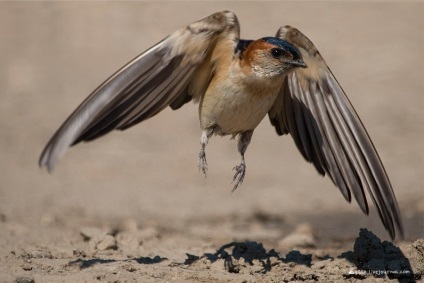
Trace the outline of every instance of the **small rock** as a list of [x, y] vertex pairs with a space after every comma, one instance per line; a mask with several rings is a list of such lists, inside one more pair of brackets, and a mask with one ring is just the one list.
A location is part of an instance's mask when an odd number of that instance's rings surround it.
[[420, 239], [416, 240], [412, 245], [411, 243], [411, 247], [415, 249], [420, 255], [420, 257], [423, 257], [424, 255], [424, 239]]
[[120, 250], [128, 257], [135, 257], [139, 255], [140, 239], [133, 233], [126, 232], [122, 232], [116, 236], [117, 243], [119, 247]]
[[298, 225], [292, 233], [286, 236], [278, 242], [279, 247], [289, 248], [300, 247], [315, 247], [316, 243], [315, 231], [314, 230], [310, 224], [306, 223], [301, 223], [303, 224]]
[[77, 249], [74, 249], [73, 251], [73, 255], [78, 258], [85, 258], [87, 257], [87, 253], [86, 255], [85, 251]]
[[129, 272], [134, 272], [138, 270], [133, 264], [128, 264], [124, 266], [124, 269]]
[[113, 249], [117, 249], [117, 244], [116, 240], [113, 236], [109, 235], [105, 235], [103, 239], [99, 242], [98, 242], [97, 246], [97, 250], [101, 251], [106, 250]]
[[23, 270], [28, 271], [32, 270], [32, 266], [30, 264], [26, 263], [25, 263], [21, 266]]
[[324, 269], [327, 264], [332, 261], [332, 259], [328, 259], [326, 260], [322, 260], [317, 262], [312, 265], [312, 269]]
[[14, 282], [17, 283], [35, 283], [34, 279], [31, 277], [17, 277]]
[[151, 227], [147, 227], [143, 229], [142, 228], [140, 232], [139, 233], [144, 243], [146, 241], [154, 240], [158, 239], [160, 236], [160, 234], [156, 228]]
[[411, 266], [414, 273], [415, 274], [424, 274], [424, 239], [419, 239], [414, 242], [414, 243], [409, 245], [405, 248], [407, 257], [411, 259]]
[[93, 238], [97, 237], [102, 236], [107, 233], [102, 232], [100, 229], [99, 229], [95, 227], [84, 227], [80, 229], [80, 233], [82, 237], [83, 237], [85, 241], [88, 241]]
[[243, 262], [242, 261], [243, 265], [239, 260], [239, 269], [242, 270], [241, 266], [242, 268], [243, 266], [243, 270], [250, 273], [260, 273], [264, 271], [264, 267], [263, 262], [257, 259], [255, 259], [251, 262], [254, 263], [247, 268], [245, 267], [247, 267], [245, 263]]
[[225, 270], [226, 269], [225, 260], [223, 259], [219, 259], [211, 263], [210, 268], [212, 271], [216, 272], [220, 272]]

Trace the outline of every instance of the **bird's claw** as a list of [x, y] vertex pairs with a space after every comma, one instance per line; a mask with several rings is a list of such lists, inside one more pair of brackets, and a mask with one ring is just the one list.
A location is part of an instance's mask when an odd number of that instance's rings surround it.
[[233, 170], [237, 171], [236, 172], [233, 178], [232, 184], [233, 183], [235, 182], [234, 187], [231, 192], [231, 193], [235, 191], [239, 185], [241, 185], [243, 181], [245, 176], [246, 168], [245, 164], [242, 162], [241, 164], [234, 167]]
[[204, 150], [201, 150], [199, 154], [198, 163], [199, 172], [200, 170], [205, 176], [206, 178], [208, 167], [206, 159], [206, 155]]

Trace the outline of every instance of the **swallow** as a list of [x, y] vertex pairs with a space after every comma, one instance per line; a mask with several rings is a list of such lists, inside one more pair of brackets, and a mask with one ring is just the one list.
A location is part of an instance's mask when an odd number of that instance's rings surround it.
[[39, 160], [39, 167], [47, 167], [49, 173], [68, 148], [83, 141], [91, 141], [115, 130], [125, 130], [156, 115], [168, 106], [175, 110], [192, 101], [198, 103], [201, 133], [198, 166], [205, 176], [208, 168], [205, 148], [212, 135], [224, 136], [229, 135], [238, 139], [237, 145], [241, 158], [240, 164], [234, 167], [233, 191], [243, 182], [246, 171], [245, 154], [255, 129], [267, 114], [278, 135], [290, 134], [303, 157], [314, 166], [320, 175], [328, 175], [349, 203], [352, 195], [365, 215], [369, 213], [365, 190], [374, 204], [385, 228], [393, 239], [397, 230], [403, 238], [403, 227], [397, 202], [391, 184], [377, 152], [365, 128], [345, 93], [314, 44], [298, 29], [288, 26], [282, 26], [275, 35], [254, 40], [241, 40], [239, 22], [234, 12], [222, 11], [211, 15], [176, 31], [126, 64], [92, 92], [58, 129], [44, 149]]

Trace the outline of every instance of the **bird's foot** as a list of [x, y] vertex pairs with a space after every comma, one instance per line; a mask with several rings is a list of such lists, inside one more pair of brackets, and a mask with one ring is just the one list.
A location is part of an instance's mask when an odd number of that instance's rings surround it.
[[208, 166], [207, 164], [205, 151], [202, 149], [199, 153], [198, 161], [198, 165], [199, 171], [201, 171], [205, 176], [206, 178], [207, 174]]
[[241, 185], [244, 179], [246, 170], [246, 166], [244, 162], [241, 163], [241, 164], [234, 167], [233, 170], [237, 171], [236, 172], [233, 178], [232, 184], [233, 183], [235, 182], [234, 187], [231, 192], [231, 193], [235, 191], [239, 185]]

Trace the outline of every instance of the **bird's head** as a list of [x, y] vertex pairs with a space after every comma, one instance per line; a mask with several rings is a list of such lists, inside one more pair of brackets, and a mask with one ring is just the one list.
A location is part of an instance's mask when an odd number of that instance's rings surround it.
[[300, 53], [298, 49], [288, 42], [274, 37], [265, 37], [258, 40], [251, 42], [243, 53], [242, 56], [242, 65], [245, 72], [251, 73], [260, 77], [273, 77], [282, 75], [294, 68], [299, 67], [306, 68], [307, 66], [303, 61]]

